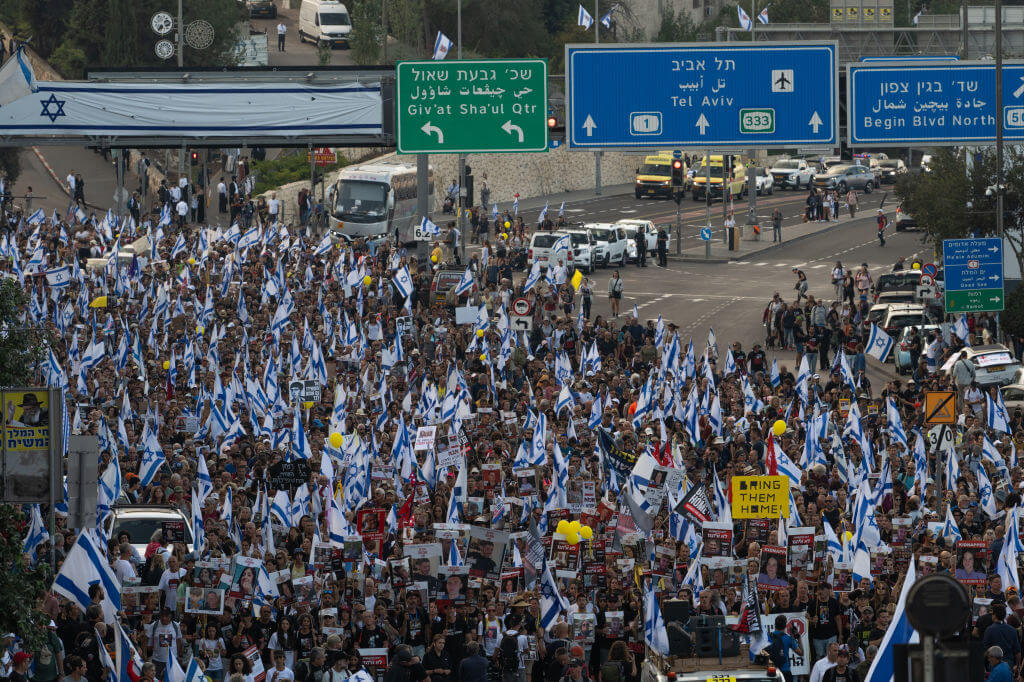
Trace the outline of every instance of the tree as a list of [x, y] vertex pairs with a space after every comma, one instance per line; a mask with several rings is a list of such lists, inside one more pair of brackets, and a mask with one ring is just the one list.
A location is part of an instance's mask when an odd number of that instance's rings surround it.
[[22, 320], [29, 298], [16, 279], [4, 279], [0, 286], [0, 385], [7, 386], [32, 385], [36, 378], [38, 366], [47, 347], [44, 330], [27, 328]]
[[138, 36], [138, 24], [133, 0], [106, 0], [107, 8], [107, 19], [104, 31], [104, 40], [101, 52], [101, 63], [107, 67], [128, 67], [136, 60], [139, 51]]
[[680, 10], [676, 15], [669, 9], [662, 12], [659, 28], [655, 38], [655, 42], [694, 42], [708, 39], [710, 29], [701, 24], [697, 24], [692, 18], [691, 13], [685, 10]]
[[27, 517], [19, 508], [9, 505], [0, 505], [0, 568], [0, 592], [3, 596], [4, 608], [0, 609], [0, 628], [4, 632], [13, 632], [23, 639], [25, 651], [37, 652], [41, 649], [45, 640], [45, 629], [50, 620], [50, 616], [41, 610], [40, 598], [47, 588], [49, 575], [48, 564], [44, 563], [33, 568], [27, 564], [22, 553], [24, 536], [27, 531]]
[[376, 0], [355, 0], [350, 6], [351, 17], [354, 37], [351, 41], [351, 55], [356, 64], [363, 65], [379, 64], [384, 37], [381, 20], [380, 5]]
[[17, 181], [21, 171], [20, 158], [19, 154], [21, 150], [18, 148], [0, 148], [0, 173], [12, 184]]

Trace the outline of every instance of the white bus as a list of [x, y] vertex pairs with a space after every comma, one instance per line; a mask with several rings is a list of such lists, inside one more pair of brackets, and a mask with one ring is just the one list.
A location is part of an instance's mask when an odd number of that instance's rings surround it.
[[[328, 204], [330, 215], [330, 229], [337, 234], [352, 237], [370, 237], [384, 235], [395, 237], [398, 243], [409, 243], [415, 240], [414, 230], [420, 224], [417, 202], [417, 170], [415, 165], [392, 161], [343, 168], [339, 172], [337, 182], [329, 189]], [[428, 177], [428, 206], [434, 211], [434, 183], [432, 169]]]

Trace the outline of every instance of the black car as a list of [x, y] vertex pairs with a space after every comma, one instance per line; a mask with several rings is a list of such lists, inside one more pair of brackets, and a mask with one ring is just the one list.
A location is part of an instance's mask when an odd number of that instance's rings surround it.
[[246, 0], [246, 7], [251, 18], [262, 17], [277, 18], [277, 7], [272, 0]]

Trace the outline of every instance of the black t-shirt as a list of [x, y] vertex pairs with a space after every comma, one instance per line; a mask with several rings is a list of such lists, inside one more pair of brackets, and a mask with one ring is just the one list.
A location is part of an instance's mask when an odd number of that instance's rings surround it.
[[421, 607], [408, 611], [408, 639], [407, 643], [413, 646], [425, 645], [425, 632], [428, 618], [426, 613]]
[[467, 633], [471, 630], [470, 626], [462, 616], [456, 618], [455, 623], [444, 623], [444, 633], [446, 638], [445, 649], [455, 666], [464, 656], [464, 649]]
[[385, 634], [379, 626], [375, 626], [373, 630], [367, 628], [363, 628], [358, 635], [358, 640], [360, 648], [380, 648], [386, 646], [387, 638]]
[[854, 668], [847, 666], [844, 672], [840, 673], [836, 667], [831, 668], [826, 671], [823, 677], [823, 682], [861, 682], [859, 677]]
[[835, 622], [840, 613], [840, 606], [837, 599], [831, 597], [824, 601], [815, 598], [811, 602], [808, 610], [811, 616], [810, 632], [812, 639], [827, 639], [838, 635]]

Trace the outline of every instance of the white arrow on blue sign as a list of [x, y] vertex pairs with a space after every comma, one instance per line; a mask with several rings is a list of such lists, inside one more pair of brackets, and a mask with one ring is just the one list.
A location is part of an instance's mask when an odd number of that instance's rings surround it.
[[710, 241], [712, 237], [712, 231], [710, 227], [705, 227], [700, 229], [700, 239], [704, 241]]

